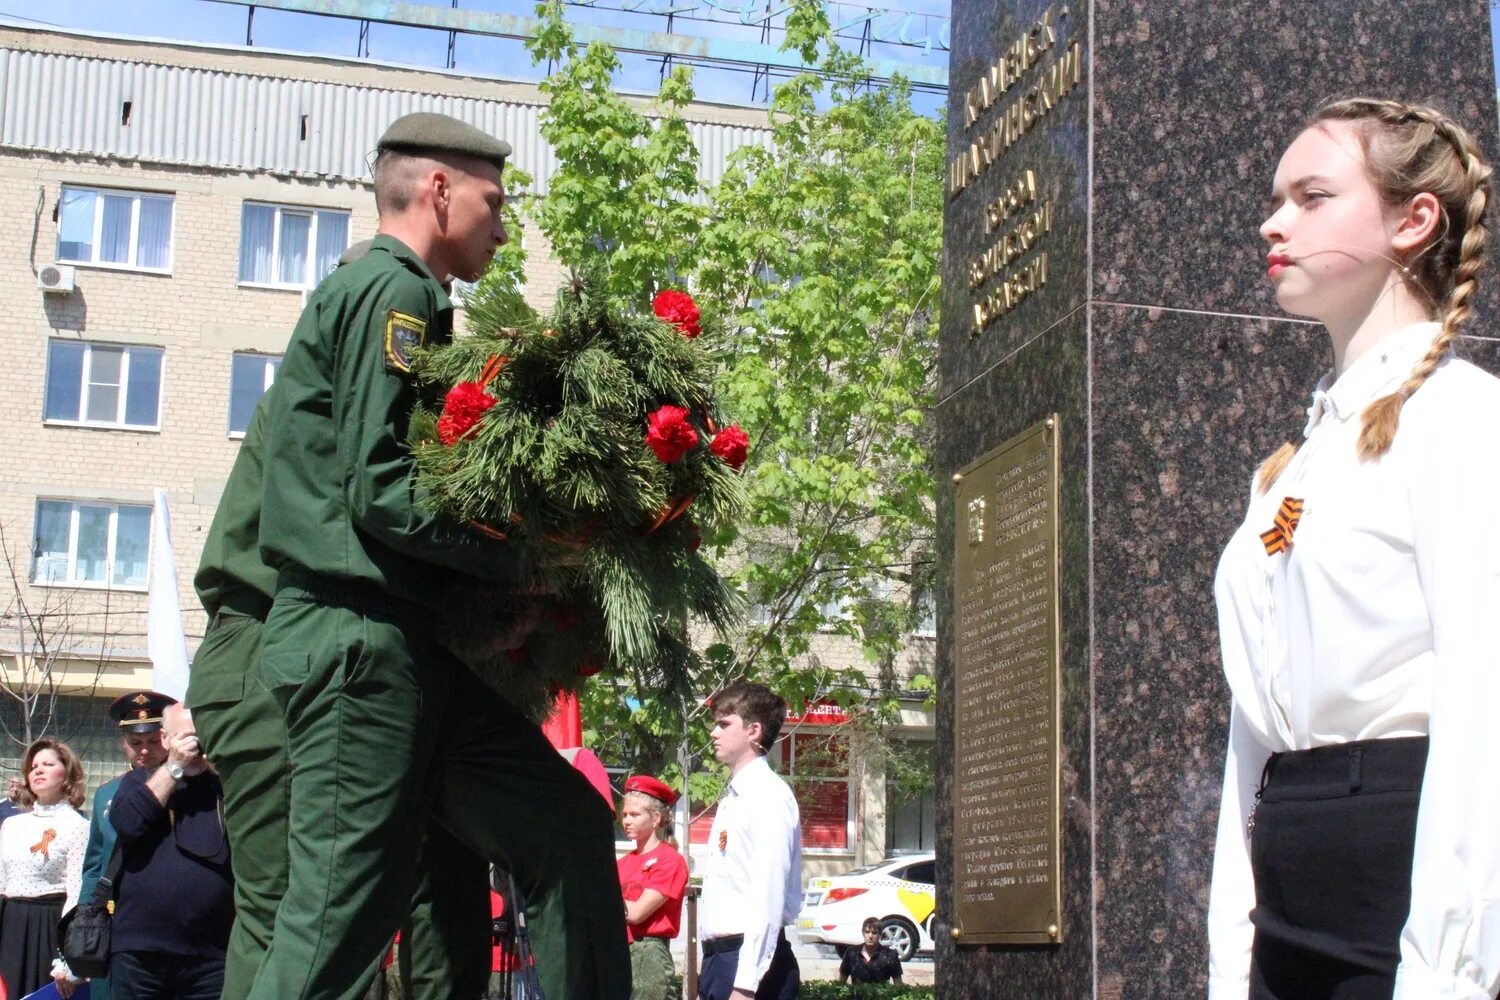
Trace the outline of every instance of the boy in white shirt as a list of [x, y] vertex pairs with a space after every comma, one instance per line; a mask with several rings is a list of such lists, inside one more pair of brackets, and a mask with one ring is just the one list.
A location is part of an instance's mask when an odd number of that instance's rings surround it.
[[700, 925], [704, 956], [699, 982], [698, 1000], [793, 1000], [800, 988], [800, 971], [783, 929], [795, 919], [801, 899], [799, 810], [790, 787], [770, 769], [766, 758], [786, 719], [787, 703], [763, 685], [739, 681], [715, 694], [710, 702], [716, 718], [712, 734], [716, 757], [731, 769], [730, 783], [719, 803], [709, 836], [709, 854], [705, 864]]

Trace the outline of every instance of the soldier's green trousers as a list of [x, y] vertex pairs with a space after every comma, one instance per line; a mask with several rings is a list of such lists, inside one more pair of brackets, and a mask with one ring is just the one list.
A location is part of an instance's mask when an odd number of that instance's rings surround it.
[[[235, 882], [236, 917], [227, 949], [223, 1000], [244, 1000], [270, 945], [275, 914], [287, 888], [289, 863], [287, 842], [290, 787], [285, 725], [280, 707], [259, 682], [258, 664], [264, 625], [256, 618], [223, 612], [215, 618], [194, 659], [187, 697], [205, 754], [220, 773]], [[482, 996], [491, 962], [487, 862], [431, 823], [404, 937], [403, 960], [409, 956], [408, 995], [413, 1000], [468, 1000]], [[362, 992], [378, 972], [378, 959], [351, 982]]]
[[363, 595], [282, 586], [268, 618], [260, 665], [261, 682], [283, 709], [290, 765], [289, 883], [277, 913], [270, 947], [249, 995], [251, 1000], [356, 1000], [361, 976], [401, 923], [416, 880], [414, 858], [430, 816], [474, 852], [511, 870], [521, 891], [542, 985], [548, 1000], [626, 1000], [630, 994], [630, 968], [613, 846], [611, 810], [529, 721], [422, 634], [420, 623], [396, 616]]

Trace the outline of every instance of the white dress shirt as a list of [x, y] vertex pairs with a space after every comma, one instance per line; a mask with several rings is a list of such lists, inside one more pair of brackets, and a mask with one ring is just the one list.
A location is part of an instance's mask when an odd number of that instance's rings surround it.
[[13, 815], [0, 824], [0, 894], [14, 898], [34, 898], [60, 892], [65, 893], [64, 912], [75, 905], [80, 889], [83, 863], [88, 833], [88, 822], [65, 801], [49, 806], [37, 805], [30, 811]]
[[[1418, 811], [1411, 907], [1402, 935], [1394, 1000], [1489, 1000], [1500, 981], [1500, 740], [1496, 738], [1500, 685], [1500, 381], [1451, 355], [1404, 406], [1393, 446], [1379, 461], [1361, 461], [1355, 449], [1366, 405], [1400, 386], [1431, 343], [1436, 324], [1420, 324], [1397, 331], [1359, 357], [1336, 382], [1329, 372], [1315, 390], [1303, 445], [1279, 480], [1263, 495], [1253, 489], [1247, 517], [1222, 554], [1215, 586], [1224, 666], [1233, 697], [1229, 746], [1208, 916], [1211, 1000], [1242, 1000], [1247, 994], [1253, 928], [1247, 916], [1255, 903], [1246, 824], [1264, 764], [1269, 754], [1374, 738], [1430, 736], [1430, 749]], [[1269, 557], [1261, 540], [1286, 496], [1305, 501], [1289, 550]]]
[[733, 987], [754, 992], [770, 966], [781, 930], [795, 920], [801, 904], [800, 847], [800, 810], [789, 786], [771, 770], [765, 758], [758, 756], [735, 774], [718, 806], [711, 828], [704, 868], [698, 933], [705, 939], [744, 934]]

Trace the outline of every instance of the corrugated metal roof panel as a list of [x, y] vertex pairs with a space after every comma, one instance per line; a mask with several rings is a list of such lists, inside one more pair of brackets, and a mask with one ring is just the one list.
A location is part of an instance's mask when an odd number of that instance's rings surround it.
[[[541, 191], [557, 165], [539, 130], [540, 105], [212, 70], [16, 49], [0, 49], [0, 145], [73, 154], [351, 180], [368, 180], [368, 158], [385, 126], [400, 115], [419, 110], [443, 112], [512, 142], [516, 164], [533, 175]], [[768, 144], [769, 130], [691, 121], [690, 129], [700, 151], [700, 176], [710, 184], [721, 178], [728, 154], [746, 144]], [[125, 101], [132, 103], [129, 124], [121, 120]]]

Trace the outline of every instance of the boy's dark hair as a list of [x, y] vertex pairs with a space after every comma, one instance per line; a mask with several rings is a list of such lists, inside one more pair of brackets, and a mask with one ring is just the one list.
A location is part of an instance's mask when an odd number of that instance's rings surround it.
[[787, 703], [764, 685], [743, 681], [738, 681], [713, 694], [710, 702], [715, 719], [732, 714], [738, 715], [747, 726], [753, 723], [760, 724], [762, 732], [760, 744], [757, 749], [763, 754], [768, 754], [778, 737], [787, 714]]

